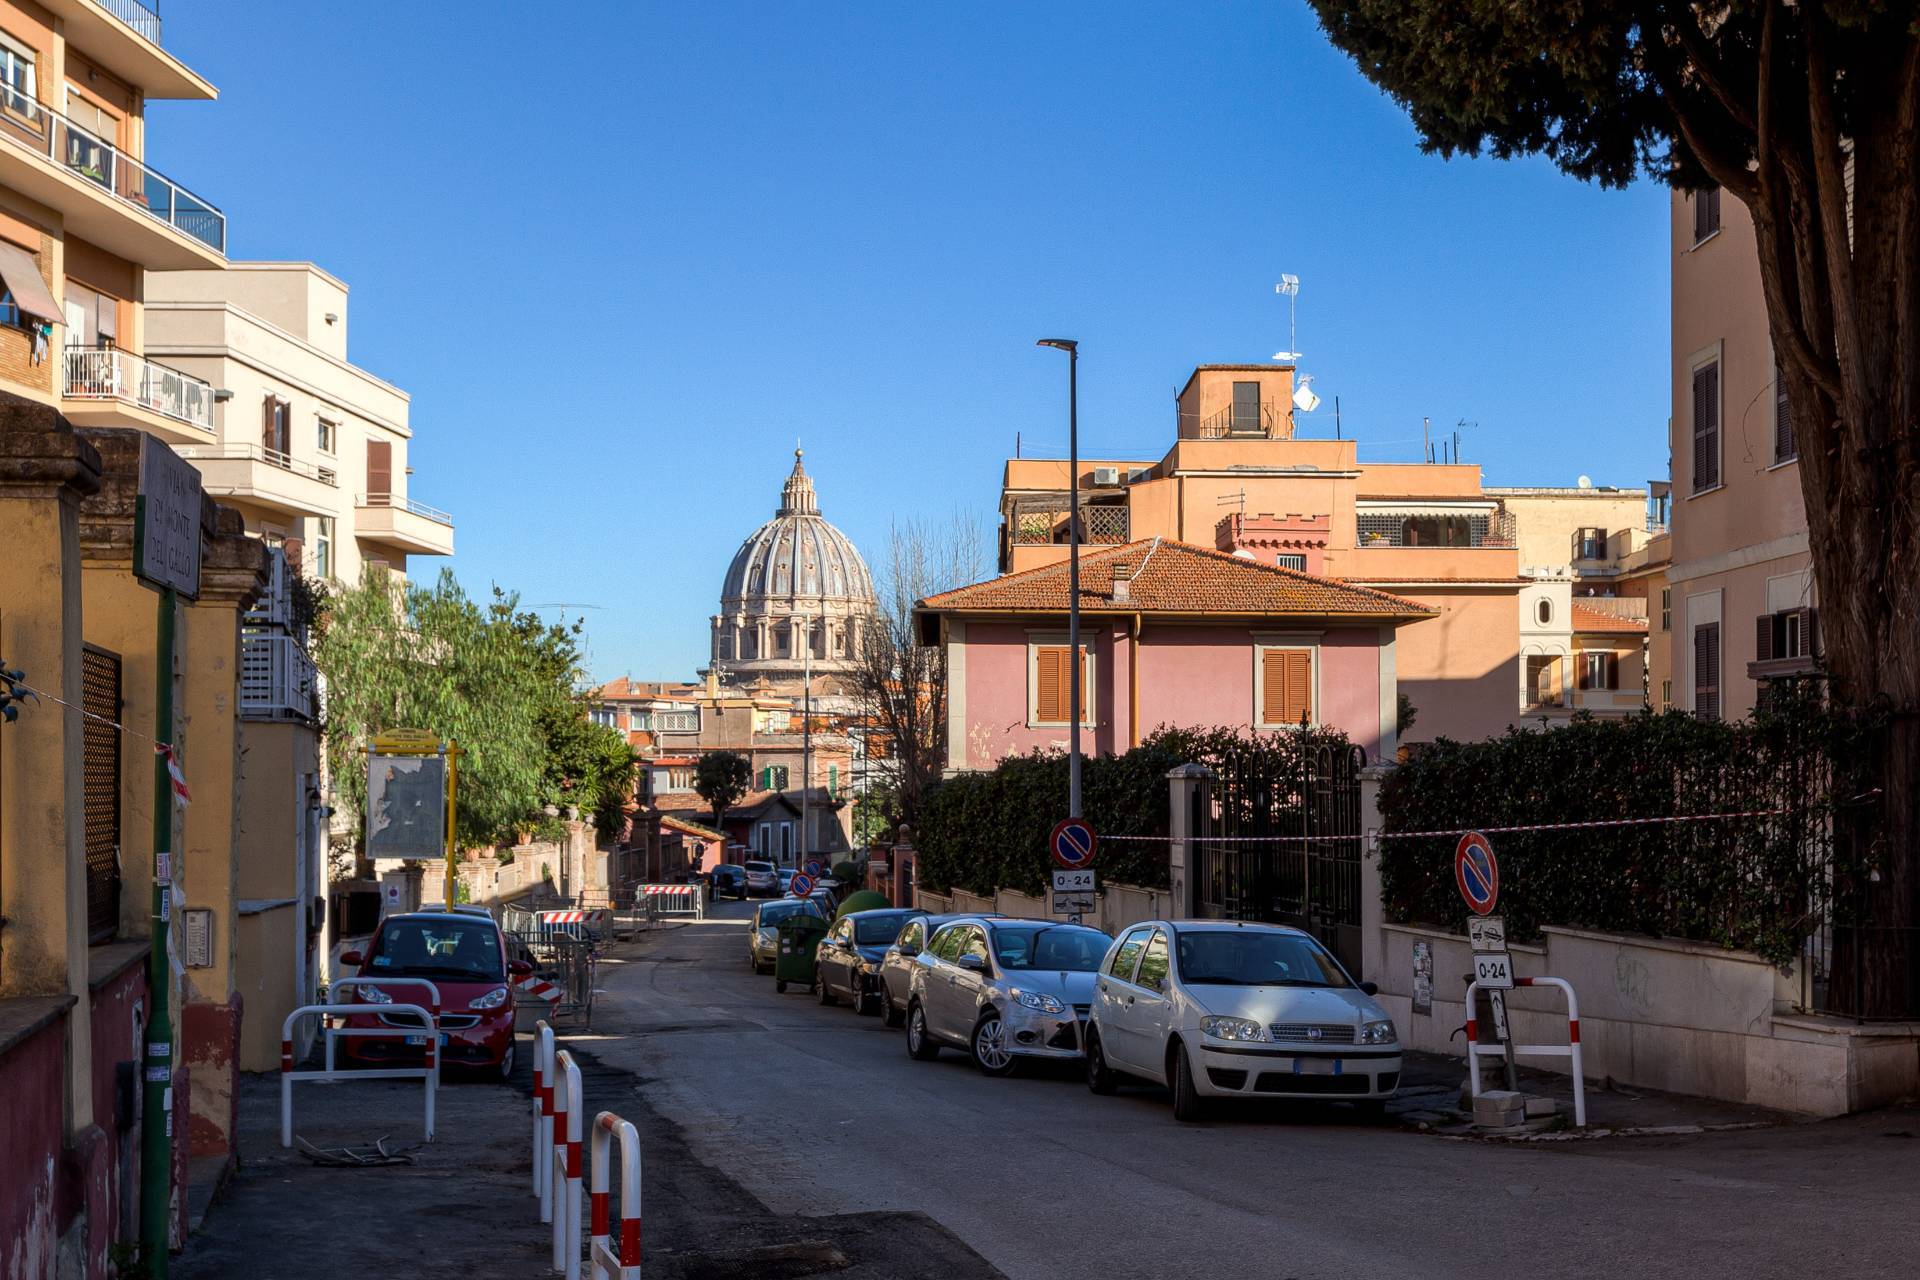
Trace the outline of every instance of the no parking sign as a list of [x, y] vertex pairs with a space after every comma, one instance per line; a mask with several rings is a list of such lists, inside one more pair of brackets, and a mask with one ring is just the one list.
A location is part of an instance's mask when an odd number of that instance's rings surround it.
[[1499, 889], [1499, 874], [1497, 862], [1490, 843], [1485, 835], [1476, 831], [1463, 835], [1457, 844], [1455, 859], [1456, 881], [1464, 900], [1471, 910], [1481, 916], [1489, 915], [1497, 905]]

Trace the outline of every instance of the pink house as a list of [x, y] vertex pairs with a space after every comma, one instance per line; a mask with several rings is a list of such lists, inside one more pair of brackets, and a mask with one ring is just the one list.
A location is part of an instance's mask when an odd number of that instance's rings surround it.
[[[1091, 754], [1124, 752], [1159, 726], [1277, 728], [1309, 723], [1341, 729], [1374, 760], [1391, 755], [1396, 746], [1395, 634], [1399, 626], [1435, 616], [1435, 610], [1391, 594], [1168, 539], [1084, 549], [1081, 558], [1082, 748]], [[1058, 562], [936, 595], [917, 604], [922, 642], [945, 644], [948, 662], [948, 758], [950, 769], [988, 769], [1007, 755], [1067, 746], [1072, 669], [1067, 640], [1068, 566]]]

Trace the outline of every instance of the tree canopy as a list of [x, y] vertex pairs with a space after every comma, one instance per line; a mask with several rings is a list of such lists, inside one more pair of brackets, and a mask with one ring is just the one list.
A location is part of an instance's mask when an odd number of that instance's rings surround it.
[[732, 751], [714, 751], [702, 756], [696, 766], [693, 786], [695, 791], [712, 806], [715, 827], [719, 828], [724, 820], [725, 811], [747, 793], [752, 784], [753, 773], [751, 764], [745, 756]]

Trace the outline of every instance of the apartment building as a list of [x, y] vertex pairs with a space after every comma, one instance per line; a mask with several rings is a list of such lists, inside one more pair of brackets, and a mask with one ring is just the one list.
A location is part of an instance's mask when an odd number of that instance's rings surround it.
[[1785, 391], [1776, 376], [1752, 224], [1744, 207], [1717, 190], [1674, 193], [1670, 202], [1673, 486], [1671, 667], [1676, 706], [1704, 716], [1739, 718], [1751, 710], [1765, 681], [1812, 671], [1819, 648], [1818, 609], [1795, 441]]
[[367, 564], [405, 573], [410, 557], [452, 555], [455, 546], [452, 516], [413, 497], [408, 393], [348, 360], [348, 286], [310, 262], [236, 262], [222, 269], [157, 272], [148, 281], [147, 324], [149, 349], [169, 363], [216, 388], [210, 436], [175, 446], [201, 470], [208, 492], [242, 512], [249, 532], [286, 549], [303, 574], [356, 584]]
[[[1577, 665], [1572, 597], [1617, 595], [1621, 565], [1646, 539], [1646, 491], [1585, 488], [1489, 489], [1477, 464], [1360, 464], [1355, 440], [1297, 438], [1291, 366], [1213, 364], [1196, 367], [1176, 399], [1175, 437], [1163, 457], [1082, 460], [1078, 482], [1082, 538], [1091, 547], [1119, 546], [1158, 536], [1388, 593], [1432, 612], [1399, 628], [1383, 649], [1394, 687], [1412, 704], [1418, 737], [1478, 738], [1501, 732], [1522, 717], [1569, 714], [1581, 706], [1622, 713], [1641, 704], [1640, 659]], [[1070, 476], [1065, 461], [1015, 458], [1006, 463], [1001, 497], [1000, 570], [1013, 574], [1057, 563], [1067, 555]], [[1558, 605], [1541, 619], [1541, 587], [1556, 584]], [[1581, 690], [1583, 674], [1616, 687]], [[1522, 647], [1522, 629], [1535, 633], [1533, 647]], [[1591, 693], [1585, 700], [1562, 696], [1569, 690]]]

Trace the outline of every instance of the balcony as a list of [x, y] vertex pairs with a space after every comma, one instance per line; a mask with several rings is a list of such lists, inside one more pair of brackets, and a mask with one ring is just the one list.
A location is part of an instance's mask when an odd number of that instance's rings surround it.
[[161, 44], [161, 18], [156, 10], [138, 0], [98, 0], [100, 6], [155, 46]]
[[390, 546], [410, 554], [451, 555], [454, 549], [453, 520], [449, 513], [403, 496], [389, 493], [357, 494], [355, 532], [360, 538]]
[[243, 632], [240, 677], [240, 713], [243, 719], [311, 722], [315, 717], [317, 677], [315, 666], [294, 636], [249, 628]]
[[0, 89], [0, 176], [6, 184], [63, 212], [66, 233], [92, 242], [149, 269], [182, 269], [224, 266], [226, 224], [223, 212], [36, 99], [12, 89]]
[[[69, 400], [116, 403], [158, 415], [169, 423], [193, 429], [185, 437], [213, 436], [213, 387], [201, 379], [116, 348], [67, 347], [64, 351], [64, 397]], [[67, 416], [86, 425], [125, 425], [110, 412], [102, 416], [81, 408]], [[135, 418], [135, 426], [159, 425]], [[92, 422], [93, 417], [104, 417], [104, 421]]]
[[1230, 405], [1200, 422], [1197, 435], [1199, 439], [1249, 439], [1286, 438], [1287, 415], [1279, 406], [1269, 403]]
[[[1013, 505], [1012, 522], [1012, 542], [1016, 545], [1068, 544], [1069, 540], [1068, 517], [1069, 504], [1064, 494], [1059, 497], [1017, 500]], [[1114, 545], [1127, 543], [1130, 524], [1128, 507], [1121, 505], [1081, 503], [1081, 541], [1087, 545]]]
[[174, 446], [177, 453], [193, 461], [202, 474], [205, 491], [215, 497], [237, 499], [291, 515], [332, 516], [340, 506], [336, 473], [331, 469], [291, 458], [287, 453], [252, 444]]
[[1516, 546], [1517, 524], [1512, 514], [1503, 510], [1452, 513], [1437, 511], [1384, 512], [1363, 510], [1357, 516], [1358, 543], [1361, 548], [1479, 548], [1512, 549]]

